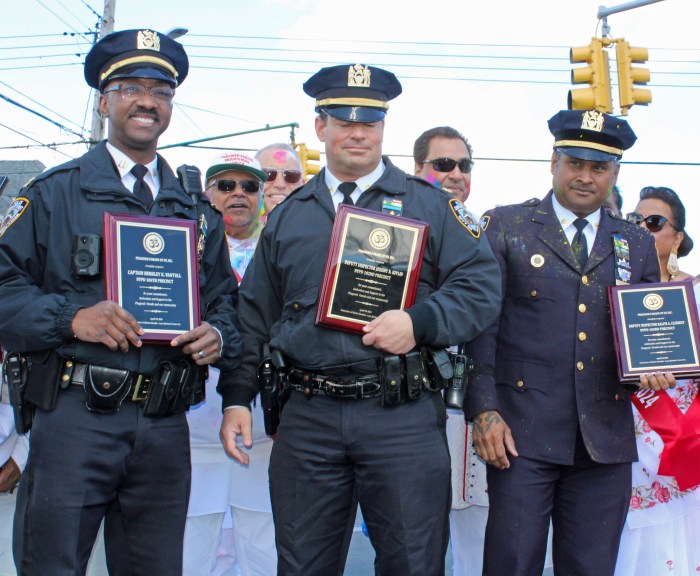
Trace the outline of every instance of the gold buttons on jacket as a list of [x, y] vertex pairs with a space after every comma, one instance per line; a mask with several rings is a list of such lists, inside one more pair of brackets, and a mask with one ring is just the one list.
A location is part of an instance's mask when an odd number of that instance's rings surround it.
[[587, 339], [587, 334], [584, 332], [580, 332], [578, 335], [578, 337], [579, 341], [583, 342], [584, 341]]
[[516, 386], [518, 389], [522, 389], [524, 386], [524, 381], [520, 380], [518, 380], [516, 384]]
[[585, 304], [581, 303], [578, 307], [578, 311], [581, 313], [585, 313], [587, 310], [587, 308]]
[[532, 290], [530, 294], [531, 294], [531, 297], [535, 297], [537, 296], [537, 292], [536, 290]]
[[589, 283], [589, 279], [587, 275], [583, 275], [581, 280], [584, 285], [588, 285]]
[[293, 306], [294, 310], [298, 311], [300, 308], [300, 307], [299, 303], [294, 303]]
[[582, 371], [584, 370], [584, 366], [583, 362], [579, 361], [578, 363], [577, 361], [576, 367], [578, 371]]

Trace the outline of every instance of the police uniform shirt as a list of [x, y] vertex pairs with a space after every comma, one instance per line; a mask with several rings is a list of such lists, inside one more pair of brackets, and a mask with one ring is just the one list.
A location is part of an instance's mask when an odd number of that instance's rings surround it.
[[[574, 221], [579, 217], [560, 204], [556, 198], [556, 194], [552, 194], [552, 203], [554, 211], [567, 238], [570, 245], [577, 231]], [[589, 224], [583, 229], [587, 243], [588, 254], [590, 255], [596, 236], [600, 220], [600, 209], [599, 209], [585, 217]]]
[[[134, 186], [136, 182], [136, 178], [130, 171], [136, 163], [117, 148], [107, 142], [106, 146], [113, 160], [123, 184], [127, 189], [133, 193]], [[160, 188], [160, 179], [157, 164], [157, 156], [151, 162], [145, 165], [148, 171], [144, 177], [144, 181], [149, 187], [155, 200]]]
[[[356, 204], [363, 192], [371, 187], [381, 176], [386, 168], [383, 159], [372, 172], [355, 180], [357, 186], [355, 190], [351, 195], [352, 200]], [[326, 166], [325, 171], [325, 182], [330, 191], [336, 212], [344, 199], [343, 194], [338, 190], [338, 186], [343, 182], [335, 177]]]

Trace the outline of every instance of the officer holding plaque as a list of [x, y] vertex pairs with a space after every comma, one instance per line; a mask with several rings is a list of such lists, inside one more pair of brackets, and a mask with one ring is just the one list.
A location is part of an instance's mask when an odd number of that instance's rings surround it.
[[[238, 435], [250, 446], [250, 403], [256, 393], [256, 377], [264, 345], [270, 344], [272, 363], [282, 380], [285, 403], [271, 456], [270, 483], [280, 575], [335, 575], [342, 554], [343, 535], [357, 495], [377, 558], [378, 573], [442, 575], [447, 542], [450, 501], [450, 464], [445, 433], [445, 407], [442, 399], [433, 350], [472, 339], [496, 319], [500, 304], [499, 270], [477, 222], [469, 217], [459, 199], [397, 169], [381, 152], [387, 103], [401, 93], [401, 84], [391, 72], [360, 64], [323, 68], [304, 84], [304, 91], [316, 100], [316, 133], [325, 146], [328, 166], [271, 212], [241, 286], [239, 314], [247, 319], [241, 333], [245, 342], [243, 369], [222, 376], [219, 385], [225, 410], [221, 433], [227, 452], [245, 460], [244, 450], [235, 443]], [[413, 304], [386, 310], [362, 323], [362, 316], [377, 303], [395, 297], [393, 277], [404, 278], [398, 292], [415, 281], [417, 287]], [[412, 268], [397, 270], [382, 254], [391, 246], [423, 264], [413, 279]], [[425, 235], [425, 250], [405, 248], [421, 229]], [[347, 230], [336, 224], [349, 221]], [[334, 312], [334, 303], [346, 302]], [[330, 312], [318, 315], [322, 306]]]
[[[109, 121], [109, 137], [79, 158], [43, 173], [24, 188], [6, 215], [0, 234], [0, 341], [8, 353], [6, 373], [22, 404], [15, 413], [26, 417], [17, 426], [31, 427], [29, 460], [20, 483], [14, 529], [14, 558], [18, 574], [72, 575], [84, 573], [100, 523], [104, 517], [107, 564], [112, 574], [154, 574], [175, 576], [182, 573], [182, 546], [190, 483], [190, 457], [186, 408], [200, 398], [207, 365], [214, 362], [224, 370], [237, 367], [242, 342], [235, 326], [236, 283], [230, 268], [222, 217], [197, 193], [196, 177], [183, 187], [163, 158], [156, 154], [158, 138], [169, 126], [175, 90], [187, 76], [188, 60], [182, 45], [152, 30], [126, 30], [105, 36], [87, 54], [84, 72], [88, 84], [100, 92], [100, 111]], [[117, 243], [119, 236], [106, 238], [105, 214], [119, 215], [139, 241]], [[107, 297], [106, 284], [123, 287], [131, 277], [138, 278], [123, 307]], [[173, 308], [195, 318], [195, 327], [173, 333], [168, 313]], [[147, 339], [145, 327], [136, 319], [141, 304], [152, 317], [157, 344]], [[128, 268], [107, 268], [114, 253], [132, 256]], [[189, 238], [184, 250], [172, 250], [172, 232]], [[181, 270], [190, 265], [191, 276]]]
[[[555, 573], [612, 575], [631, 493], [631, 462], [637, 459], [630, 395], [619, 379], [608, 295], [609, 286], [659, 282], [659, 265], [653, 237], [628, 222], [610, 216], [603, 206], [617, 180], [622, 153], [637, 140], [627, 121], [592, 110], [562, 111], [555, 114], [548, 122], [554, 141], [551, 159], [552, 189], [542, 200], [532, 199], [517, 205], [498, 207], [486, 213], [481, 222], [501, 268], [504, 296], [499, 322], [465, 347], [475, 366], [465, 397], [465, 416], [473, 421], [473, 439], [478, 453], [487, 463], [489, 507], [484, 556], [484, 574], [498, 576], [509, 574], [542, 574], [550, 517], [553, 525], [553, 560]], [[671, 374], [642, 375], [642, 386], [667, 385], [674, 382]]]

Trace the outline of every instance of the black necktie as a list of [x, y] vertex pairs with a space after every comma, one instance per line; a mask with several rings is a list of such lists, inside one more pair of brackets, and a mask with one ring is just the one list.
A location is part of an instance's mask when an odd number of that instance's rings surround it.
[[143, 165], [139, 164], [135, 164], [131, 169], [131, 173], [135, 176], [136, 180], [134, 185], [133, 194], [144, 202], [144, 203], [149, 211], [153, 201], [153, 196], [148, 184], [144, 182], [144, 177], [149, 170]]
[[572, 241], [571, 246], [576, 259], [582, 269], [584, 268], [588, 258], [588, 253], [587, 240], [583, 231], [588, 222], [585, 218], [578, 217], [574, 222], [574, 226], [576, 227], [577, 231]]
[[356, 182], [342, 182], [338, 187], [338, 191], [342, 192], [343, 198], [342, 204], [351, 205], [355, 205], [351, 195], [356, 189]]

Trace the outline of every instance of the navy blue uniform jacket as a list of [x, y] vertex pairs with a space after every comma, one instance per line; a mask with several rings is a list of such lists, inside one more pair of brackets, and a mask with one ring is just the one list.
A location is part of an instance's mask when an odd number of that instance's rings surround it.
[[618, 381], [607, 288], [615, 283], [614, 257], [612, 235], [619, 234], [630, 244], [631, 284], [659, 282], [659, 265], [653, 236], [645, 229], [602, 212], [596, 238], [584, 271], [578, 271], [571, 247], [553, 210], [550, 194], [541, 201], [534, 199], [518, 205], [500, 207], [486, 213], [488, 221], [486, 233], [501, 269], [503, 292], [502, 310], [497, 324], [467, 346], [467, 352], [475, 361], [478, 373], [470, 379], [465, 400], [465, 414], [468, 419], [487, 410], [497, 410], [512, 430], [517, 450], [521, 456], [553, 463], [572, 464], [577, 432], [579, 426], [590, 457], [601, 464], [636, 461], [636, 448], [629, 392]]
[[[9, 350], [21, 352], [55, 349], [65, 358], [72, 358], [81, 362], [146, 373], [154, 372], [160, 359], [183, 356], [181, 350], [167, 345], [145, 345], [140, 349], [131, 346], [128, 352], [111, 351], [104, 345], [79, 341], [72, 336], [71, 323], [76, 311], [105, 299], [104, 278], [74, 278], [71, 273], [72, 237], [79, 234], [103, 235], [103, 213], [147, 215], [145, 206], [124, 187], [103, 142], [79, 158], [49, 170], [36, 178], [19, 195], [27, 200], [24, 212], [4, 232], [0, 240], [0, 341]], [[202, 318], [221, 331], [225, 346], [219, 364], [222, 368], [235, 368], [240, 361], [241, 340], [236, 327], [236, 281], [230, 269], [227, 244], [221, 217], [204, 197], [199, 201], [198, 212], [207, 220], [205, 246], [199, 274]], [[161, 187], [150, 212], [151, 216], [194, 219], [194, 202], [184, 191], [166, 162], [159, 157]]]
[[[218, 387], [224, 406], [249, 404], [257, 391], [256, 374], [262, 343], [267, 342], [288, 356], [295, 365], [321, 373], [328, 369], [366, 362], [376, 371], [380, 350], [362, 344], [361, 336], [315, 326], [314, 322], [335, 216], [333, 202], [322, 172], [272, 210], [260, 238], [255, 255], [242, 281], [238, 308], [244, 345], [244, 357], [241, 369], [222, 377]], [[448, 203], [452, 197], [419, 178], [407, 175], [384, 158], [386, 169], [377, 182], [364, 192], [357, 203], [359, 207], [381, 211], [384, 198], [401, 201], [403, 216], [428, 222], [429, 229], [415, 303], [410, 312], [418, 345], [446, 346], [472, 339], [493, 323], [499, 310], [501, 294], [499, 268], [482, 233], [477, 239], [455, 216]]]

